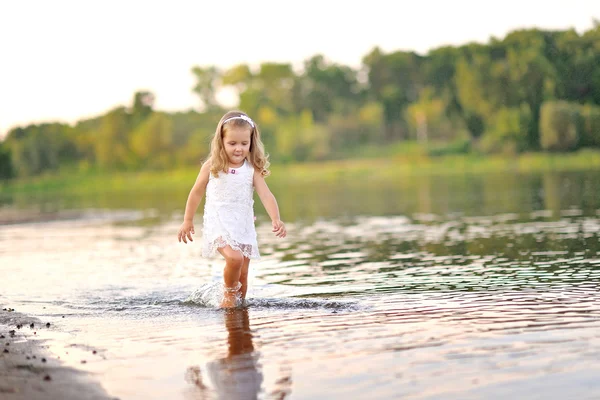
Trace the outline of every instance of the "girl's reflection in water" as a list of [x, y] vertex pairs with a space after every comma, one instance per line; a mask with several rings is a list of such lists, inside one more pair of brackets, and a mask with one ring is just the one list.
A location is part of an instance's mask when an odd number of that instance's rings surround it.
[[[257, 399], [263, 382], [263, 376], [259, 360], [259, 353], [255, 351], [249, 321], [249, 313], [247, 308], [241, 309], [230, 309], [225, 311], [225, 323], [228, 333], [228, 353], [226, 357], [209, 362], [206, 366], [211, 388], [203, 383], [200, 368], [196, 366], [188, 368], [185, 379], [196, 386], [202, 394], [207, 395], [211, 392], [221, 399]], [[283, 399], [290, 393], [291, 377], [287, 374], [284, 378], [277, 380], [275, 389], [270, 394], [271, 398]], [[208, 398], [213, 398], [209, 394]]]

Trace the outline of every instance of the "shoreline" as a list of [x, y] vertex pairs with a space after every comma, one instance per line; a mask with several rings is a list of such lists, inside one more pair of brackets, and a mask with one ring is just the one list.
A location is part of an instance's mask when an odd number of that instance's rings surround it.
[[44, 345], [43, 330], [53, 329], [51, 325], [47, 327], [45, 322], [9, 309], [4, 307], [0, 312], [0, 341], [2, 345], [0, 351], [0, 398], [7, 400], [116, 400], [107, 394], [99, 383], [92, 378], [87, 372], [64, 366], [60, 359], [50, 352]]
[[[411, 176], [498, 173], [534, 173], [596, 170], [600, 169], [600, 150], [587, 149], [571, 153], [560, 154], [550, 153], [525, 153], [513, 156], [505, 156], [493, 155], [485, 156], [474, 154], [430, 157], [419, 154], [400, 154], [376, 158], [363, 157], [318, 161], [275, 164], [271, 169], [273, 173], [270, 182], [286, 182], [290, 180], [307, 183], [328, 183], [345, 177], [366, 176], [374, 180], [385, 180]], [[195, 181], [199, 167], [188, 166], [164, 170], [112, 171], [71, 169], [51, 172], [37, 176], [9, 181], [0, 181], [0, 195], [44, 193], [57, 193], [73, 195], [86, 195], [97, 193], [99, 188], [104, 192], [125, 193], [137, 190], [155, 191], [166, 189], [176, 189], [189, 190], [190, 181]]]

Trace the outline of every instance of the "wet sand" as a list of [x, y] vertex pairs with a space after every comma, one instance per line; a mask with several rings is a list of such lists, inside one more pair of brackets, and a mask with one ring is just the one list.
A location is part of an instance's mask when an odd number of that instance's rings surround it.
[[107, 394], [100, 385], [91, 378], [87, 373], [68, 367], [63, 366], [60, 360], [51, 354], [44, 345], [43, 332], [53, 328], [42, 321], [11, 310], [3, 305], [0, 314], [0, 398], [4, 400], [77, 400], [95, 400], [116, 399]]

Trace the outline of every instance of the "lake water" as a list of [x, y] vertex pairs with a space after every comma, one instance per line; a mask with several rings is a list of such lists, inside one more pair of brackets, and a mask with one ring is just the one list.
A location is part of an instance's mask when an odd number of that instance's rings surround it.
[[[222, 261], [201, 259], [198, 241], [188, 246], [176, 241], [187, 192], [97, 193], [83, 198], [13, 194], [3, 198], [0, 213], [9, 224], [0, 226], [1, 303], [52, 324], [36, 332], [66, 364], [91, 372], [110, 395], [124, 399], [376, 399], [409, 398], [413, 399], [600, 398], [600, 195], [600, 172], [588, 171], [571, 173], [420, 176], [389, 181], [345, 180], [336, 183], [296, 185], [291, 182], [273, 186], [290, 234], [283, 240], [273, 237], [260, 202], [256, 204], [259, 241], [263, 258], [251, 264], [251, 285], [248, 308], [231, 311], [217, 309], [212, 298], [221, 277]], [[196, 231], [200, 234], [201, 213], [196, 216]]]

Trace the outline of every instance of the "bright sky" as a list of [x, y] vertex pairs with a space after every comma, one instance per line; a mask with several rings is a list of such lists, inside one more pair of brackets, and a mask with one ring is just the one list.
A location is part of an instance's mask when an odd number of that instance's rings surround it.
[[374, 0], [365, 1], [309, 0], [295, 3], [271, 0], [238, 1], [132, 0], [37, 0], [20, 0], [0, 2], [0, 138], [13, 126], [48, 121], [73, 122], [81, 118], [99, 115], [115, 106], [129, 104], [134, 92], [141, 89], [150, 90], [156, 94], [156, 108], [169, 111], [184, 110], [198, 106], [198, 99], [190, 92], [195, 80], [190, 72], [193, 65], [228, 67], [241, 63], [255, 66], [264, 61], [290, 62], [297, 66], [313, 55], [322, 54], [332, 61], [355, 67], [360, 66], [362, 57], [378, 46], [385, 51], [412, 50], [422, 53], [443, 45], [460, 45], [470, 41], [487, 42], [491, 36], [502, 38], [508, 32], [517, 28], [576, 29], [579, 33], [592, 27], [594, 18], [600, 19], [600, 0], [508, 0], [493, 3], [479, 0], [428, 0], [412, 1]]

